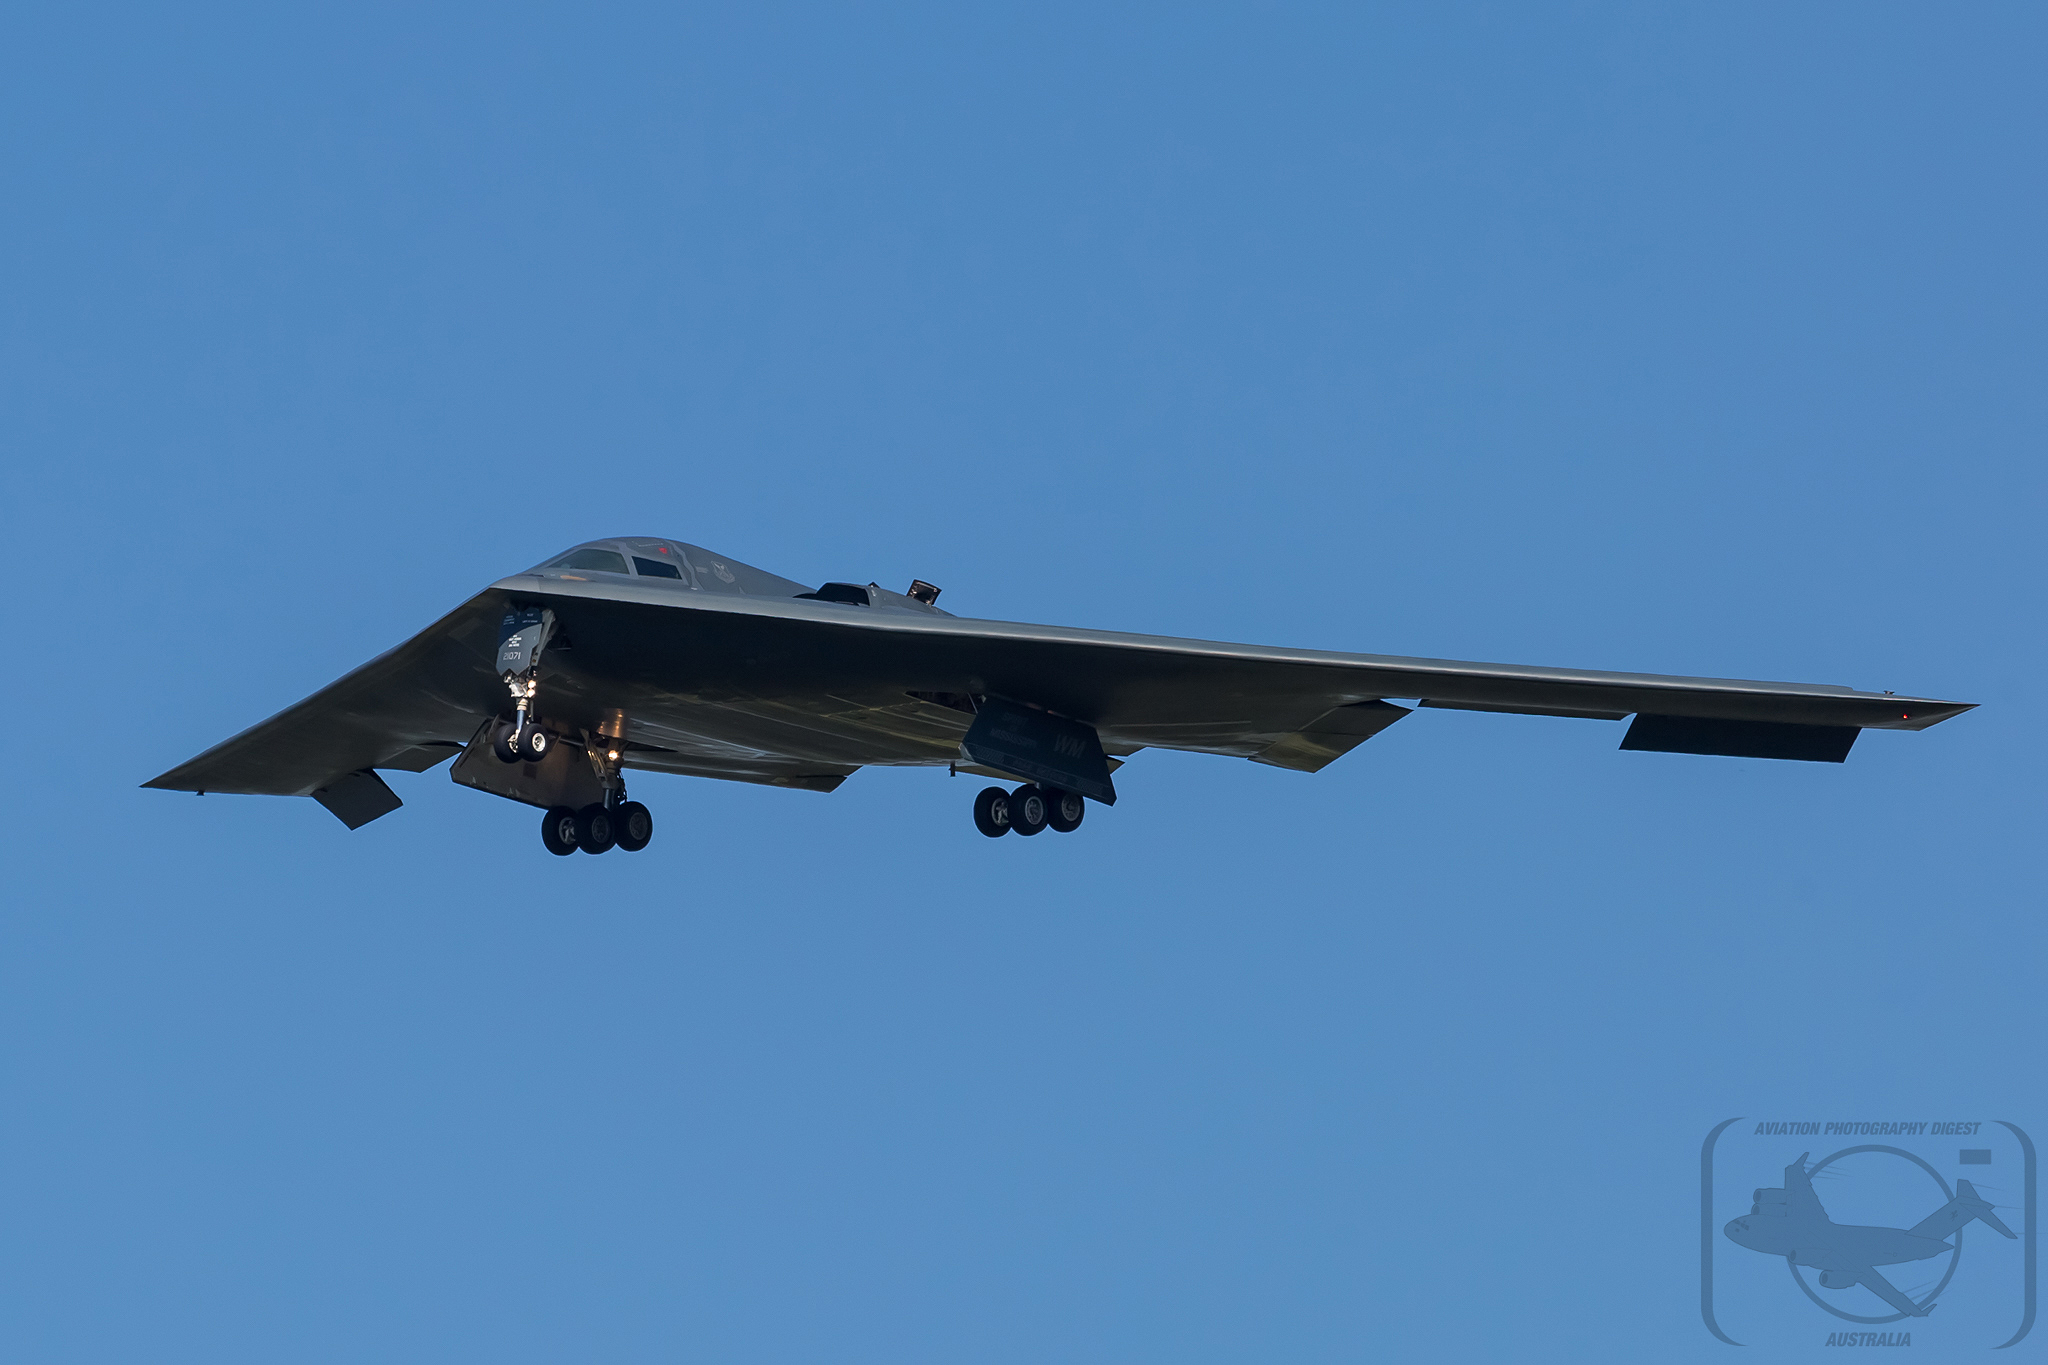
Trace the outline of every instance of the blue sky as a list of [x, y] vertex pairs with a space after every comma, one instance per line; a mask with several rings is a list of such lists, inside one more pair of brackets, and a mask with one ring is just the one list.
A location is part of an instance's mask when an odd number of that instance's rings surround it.
[[[2029, 6], [928, 7], [20, 7], [0, 21], [0, 517], [15, 568], [0, 999], [0, 1313], [19, 1360], [1173, 1361], [1718, 1357], [1698, 1318], [1699, 1142], [1724, 1117], [2010, 1119], [2048, 1138], [2039, 1102], [2042, 770], [2043, 16]], [[1845, 767], [1623, 753], [1607, 723], [1421, 712], [1314, 777], [1224, 759], [1146, 752], [1074, 838], [983, 841], [943, 774], [864, 771], [829, 796], [645, 777], [661, 834], [640, 856], [548, 858], [529, 812], [428, 775], [392, 777], [406, 809], [352, 835], [310, 801], [171, 796], [136, 785], [395, 644], [485, 584], [585, 538], [671, 535], [802, 580], [936, 581], [956, 613], [1372, 652], [1851, 684], [1983, 703], [1930, 733], [1866, 735]], [[1986, 1345], [1998, 1314], [1959, 1301], [1915, 1345]], [[1806, 1346], [1840, 1325], [1792, 1298], [1756, 1308]]]

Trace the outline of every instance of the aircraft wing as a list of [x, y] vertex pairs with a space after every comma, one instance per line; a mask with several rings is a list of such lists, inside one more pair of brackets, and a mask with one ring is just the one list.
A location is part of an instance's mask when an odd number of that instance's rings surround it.
[[1931, 1306], [1923, 1308], [1895, 1287], [1873, 1267], [1865, 1266], [1854, 1270], [1857, 1281], [1882, 1298], [1897, 1311], [1915, 1317], [1925, 1317], [1932, 1312]]
[[607, 707], [631, 716], [636, 744], [628, 766], [824, 789], [866, 763], [943, 764], [957, 757], [974, 695], [1004, 697], [1090, 723], [1112, 756], [1151, 746], [1232, 755], [1313, 772], [1410, 712], [1384, 699], [1412, 700], [1427, 708], [1615, 719], [1636, 715], [1622, 748], [1841, 761], [1861, 728], [1924, 729], [1971, 705], [1826, 686], [1512, 666], [1266, 647], [988, 620], [815, 600], [703, 593], [644, 578], [605, 582], [532, 572], [502, 580], [404, 643], [274, 717], [146, 783], [161, 789], [315, 795], [344, 777], [383, 767], [420, 771], [453, 754], [509, 702], [494, 670], [499, 624], [510, 602], [545, 605], [557, 614], [559, 638], [547, 647], [540, 715], [593, 730]]
[[1112, 754], [1155, 746], [1234, 755], [1313, 772], [1405, 714], [1384, 699], [1413, 699], [1423, 707], [1620, 720], [1635, 715], [1622, 748], [1841, 761], [1861, 728], [1922, 730], [1972, 705], [1827, 686], [1545, 668], [1265, 647], [779, 599], [695, 596], [636, 583], [563, 581], [523, 575], [496, 584], [498, 590], [549, 602], [576, 640], [633, 640], [632, 656], [614, 662], [651, 685], [702, 678], [708, 659], [729, 661], [724, 684], [782, 698], [818, 688], [875, 707], [909, 692], [1006, 696], [1090, 723]]
[[168, 790], [307, 796], [341, 775], [377, 768], [422, 771], [461, 750], [483, 718], [503, 709], [504, 687], [497, 685], [492, 670], [504, 600], [490, 591], [474, 597], [420, 633], [276, 715], [144, 784]]

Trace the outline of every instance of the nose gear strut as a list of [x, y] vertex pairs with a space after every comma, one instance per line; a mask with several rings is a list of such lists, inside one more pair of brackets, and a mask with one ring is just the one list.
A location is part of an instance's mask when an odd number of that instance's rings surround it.
[[502, 761], [538, 761], [545, 755], [552, 738], [538, 726], [535, 704], [538, 693], [538, 672], [542, 651], [555, 629], [555, 615], [550, 609], [514, 605], [509, 608], [502, 623], [496, 665], [515, 705], [513, 719], [493, 728], [493, 747]]

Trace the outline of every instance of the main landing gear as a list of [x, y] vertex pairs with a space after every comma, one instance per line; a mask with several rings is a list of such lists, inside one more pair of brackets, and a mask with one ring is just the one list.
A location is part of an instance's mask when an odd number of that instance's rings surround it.
[[[625, 744], [620, 737], [604, 734], [593, 736], [585, 732], [585, 752], [602, 786], [602, 800], [579, 808], [559, 806], [548, 809], [542, 824], [542, 840], [548, 851], [562, 857], [580, 849], [589, 854], [600, 854], [617, 847], [633, 853], [646, 848], [652, 839], [653, 825], [651, 813], [645, 805], [628, 799], [619, 762]], [[623, 731], [623, 717], [614, 728]]]
[[993, 786], [983, 790], [975, 797], [973, 812], [976, 826], [984, 836], [995, 838], [1013, 831], [1024, 836], [1035, 835], [1048, 827], [1063, 834], [1079, 828], [1085, 813], [1085, 804], [1081, 796], [1028, 783], [1011, 792]]
[[541, 835], [548, 852], [565, 857], [579, 849], [589, 854], [601, 854], [615, 847], [631, 852], [643, 850], [651, 841], [653, 829], [651, 813], [642, 803], [627, 801], [611, 807], [596, 803], [577, 809], [564, 806], [549, 809], [543, 818]]

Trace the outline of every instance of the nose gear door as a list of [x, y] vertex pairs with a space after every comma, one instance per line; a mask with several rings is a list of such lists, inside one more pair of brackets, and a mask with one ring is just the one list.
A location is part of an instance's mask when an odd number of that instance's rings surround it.
[[497, 666], [499, 674], [518, 676], [525, 674], [535, 667], [547, 640], [554, 632], [555, 619], [552, 611], [539, 607], [515, 605], [509, 608], [501, 624]]

